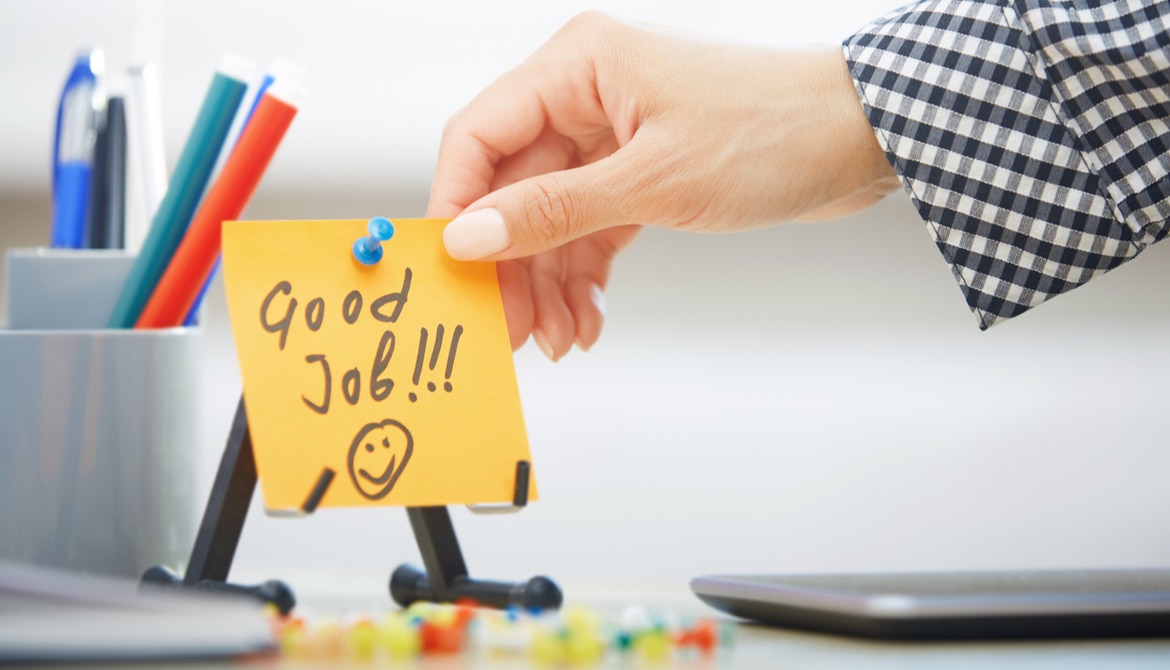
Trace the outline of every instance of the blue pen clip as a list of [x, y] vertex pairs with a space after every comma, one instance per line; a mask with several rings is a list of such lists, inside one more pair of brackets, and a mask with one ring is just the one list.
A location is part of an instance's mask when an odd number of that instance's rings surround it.
[[101, 101], [100, 78], [104, 70], [104, 56], [100, 49], [79, 55], [65, 85], [58, 108], [53, 156], [53, 213], [52, 246], [62, 248], [79, 248], [82, 244], [88, 207], [94, 143], [96, 138], [95, 117], [96, 107]]

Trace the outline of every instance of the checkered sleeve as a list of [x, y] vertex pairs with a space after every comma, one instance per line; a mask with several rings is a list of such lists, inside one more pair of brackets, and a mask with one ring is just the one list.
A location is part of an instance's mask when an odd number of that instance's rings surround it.
[[879, 141], [952, 270], [982, 329], [1021, 313], [1131, 259], [1170, 231], [1170, 1], [1160, 0], [925, 0], [885, 15], [845, 41], [844, 50], [858, 94]]

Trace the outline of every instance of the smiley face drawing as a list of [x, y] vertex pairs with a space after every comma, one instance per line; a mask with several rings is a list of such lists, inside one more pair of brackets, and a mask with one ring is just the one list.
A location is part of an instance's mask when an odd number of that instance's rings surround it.
[[413, 450], [413, 439], [411, 434], [401, 422], [391, 419], [387, 419], [378, 423], [367, 423], [356, 435], [349, 449], [347, 466], [350, 478], [358, 492], [367, 499], [376, 500], [383, 498], [390, 492], [409, 461]]

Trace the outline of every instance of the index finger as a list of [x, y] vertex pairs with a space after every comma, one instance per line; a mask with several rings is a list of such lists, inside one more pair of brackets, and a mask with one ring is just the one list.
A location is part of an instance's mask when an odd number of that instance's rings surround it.
[[453, 217], [490, 192], [494, 175], [501, 160], [516, 153], [535, 142], [547, 127], [567, 137], [597, 132], [598, 122], [606, 117], [597, 93], [593, 47], [599, 30], [607, 29], [611, 21], [591, 14], [576, 17], [526, 60], [491, 84], [448, 121], [441, 141], [428, 207], [428, 216]]
[[498, 164], [502, 159], [526, 147], [539, 137], [546, 123], [545, 109], [540, 97], [540, 77], [534, 76], [531, 65], [527, 62], [495, 81], [449, 120], [443, 132], [427, 210], [427, 217], [454, 217], [471, 204], [488, 193]]

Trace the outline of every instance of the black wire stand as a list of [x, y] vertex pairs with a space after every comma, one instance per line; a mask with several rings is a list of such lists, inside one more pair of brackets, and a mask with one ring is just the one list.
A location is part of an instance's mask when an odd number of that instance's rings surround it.
[[[272, 580], [256, 585], [233, 584], [227, 580], [258, 478], [244, 402], [241, 397], [186, 570], [182, 576], [166, 566], [154, 566], [144, 573], [141, 584], [167, 588], [189, 589], [241, 595], [274, 605], [285, 615], [296, 605], [294, 593], [283, 581]], [[522, 582], [490, 581], [470, 577], [448, 510], [445, 506], [406, 507], [407, 515], [420, 550], [425, 571], [406, 563], [395, 569], [389, 578], [389, 592], [394, 601], [404, 608], [417, 601], [437, 602], [473, 602], [483, 607], [505, 608], [514, 606], [533, 611], [559, 608], [563, 600], [561, 588], [549, 577], [537, 576]], [[517, 461], [513, 500], [508, 509], [520, 509], [527, 505], [530, 464], [526, 461]], [[301, 508], [303, 515], [314, 512], [334, 478], [334, 472], [326, 468]]]

